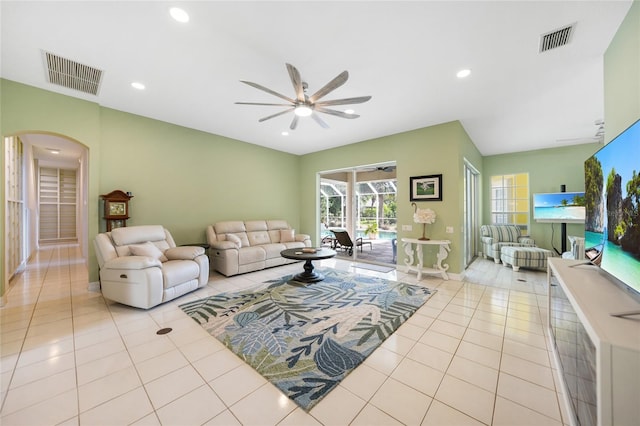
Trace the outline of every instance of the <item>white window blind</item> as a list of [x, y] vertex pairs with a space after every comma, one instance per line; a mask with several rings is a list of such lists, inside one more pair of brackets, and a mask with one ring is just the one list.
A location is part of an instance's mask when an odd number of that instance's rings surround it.
[[518, 173], [520, 174], [498, 175], [491, 177], [491, 216], [492, 224], [509, 224], [518, 226], [525, 235], [529, 232], [530, 203], [529, 200], [529, 177], [527, 173]]

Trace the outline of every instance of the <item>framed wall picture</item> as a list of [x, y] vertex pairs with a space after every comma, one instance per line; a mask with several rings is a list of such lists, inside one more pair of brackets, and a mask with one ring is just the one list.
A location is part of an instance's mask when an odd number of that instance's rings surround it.
[[442, 201], [442, 174], [433, 175], [410, 177], [410, 201]]

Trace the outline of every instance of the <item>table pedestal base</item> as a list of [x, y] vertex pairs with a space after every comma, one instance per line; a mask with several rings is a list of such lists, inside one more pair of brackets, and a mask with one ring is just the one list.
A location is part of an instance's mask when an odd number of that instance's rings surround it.
[[303, 267], [304, 272], [298, 274], [293, 277], [293, 280], [305, 283], [313, 283], [321, 281], [324, 279], [324, 275], [314, 272], [314, 267], [311, 260], [307, 259]]

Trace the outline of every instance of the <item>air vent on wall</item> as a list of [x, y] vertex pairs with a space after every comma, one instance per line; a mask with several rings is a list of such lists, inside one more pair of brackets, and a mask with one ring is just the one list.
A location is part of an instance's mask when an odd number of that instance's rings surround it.
[[56, 55], [49, 52], [44, 52], [45, 56], [47, 70], [47, 78], [50, 83], [54, 84], [93, 95], [97, 95], [99, 88], [103, 71], [99, 69], [70, 60]]
[[571, 24], [571, 25], [555, 30], [545, 34], [541, 35], [540, 40], [540, 53], [559, 47], [563, 46], [569, 43], [575, 27], [575, 24]]

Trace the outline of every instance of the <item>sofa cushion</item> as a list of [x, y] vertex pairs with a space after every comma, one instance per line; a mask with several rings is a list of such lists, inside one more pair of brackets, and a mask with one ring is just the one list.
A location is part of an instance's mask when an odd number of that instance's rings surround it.
[[295, 230], [291, 229], [281, 229], [280, 232], [280, 242], [282, 243], [295, 241]]
[[241, 248], [242, 246], [242, 241], [237, 235], [231, 234], [227, 234], [226, 237], [227, 240], [232, 242], [236, 244], [237, 248]]
[[258, 231], [267, 231], [268, 229], [266, 221], [262, 220], [258, 220], [260, 221], [247, 221], [243, 223], [245, 223], [245, 227], [247, 232]]
[[[130, 244], [132, 245], [114, 246], [118, 257], [132, 256], [133, 254], [130, 247], [134, 244]], [[171, 247], [165, 239], [161, 241], [154, 241], [150, 243], [159, 249], [162, 253]]]
[[191, 280], [198, 279], [200, 272], [199, 266], [196, 262], [189, 260], [172, 260], [164, 263], [162, 268], [163, 282], [164, 289], [173, 287]]
[[247, 232], [247, 236], [250, 246], [256, 246], [264, 244], [270, 244], [271, 240], [269, 234], [265, 229], [260, 231]]
[[246, 229], [243, 221], [227, 221], [225, 222], [219, 222], [214, 225], [215, 233], [217, 234], [240, 233], [245, 233]]
[[260, 247], [265, 250], [266, 255], [266, 259], [278, 258], [281, 257], [280, 252], [281, 252], [287, 248], [286, 245], [278, 243], [272, 243], [274, 244], [269, 244], [261, 245]]
[[160, 260], [162, 262], [166, 262], [168, 259], [160, 249], [150, 242], [147, 242], [143, 244], [134, 244], [129, 246], [129, 249], [132, 255], [137, 256], [145, 256]]
[[509, 225], [483, 225], [481, 228], [483, 236], [489, 237], [499, 242], [518, 242], [518, 238], [520, 235], [520, 231], [517, 226]]
[[124, 227], [114, 229], [111, 232], [111, 237], [115, 245], [120, 246], [143, 243], [149, 241], [153, 242], [166, 240], [167, 237], [163, 226], [157, 225], [148, 225], [144, 226]]
[[288, 223], [284, 220], [267, 220], [266, 222], [269, 230], [274, 230], [289, 229], [290, 227]]
[[238, 250], [238, 265], [243, 265], [263, 261], [265, 261], [266, 257], [266, 253], [264, 249], [258, 246], [259, 247], [244, 247]]

